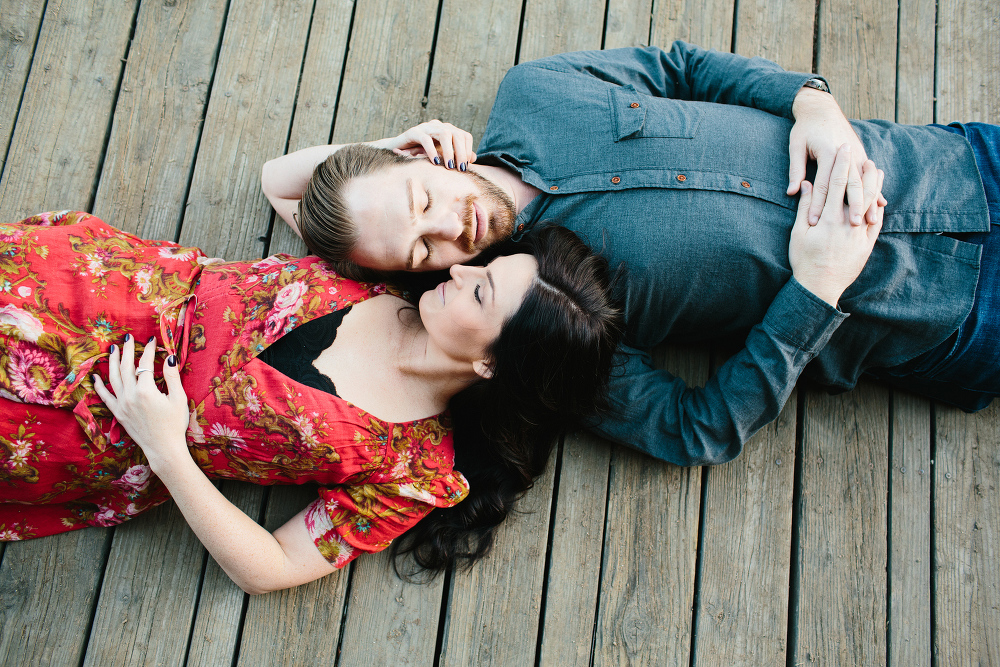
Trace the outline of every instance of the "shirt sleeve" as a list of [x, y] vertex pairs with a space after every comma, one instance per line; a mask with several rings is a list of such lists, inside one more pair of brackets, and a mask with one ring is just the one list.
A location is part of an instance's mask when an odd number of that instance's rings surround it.
[[307, 508], [305, 520], [307, 530], [320, 552], [334, 567], [341, 568], [362, 552], [373, 553], [387, 548], [393, 540], [415, 524], [436, 507], [449, 507], [464, 499], [468, 492], [468, 483], [460, 473], [454, 471], [429, 481], [407, 480], [320, 488], [318, 499]]
[[688, 466], [724, 463], [738, 456], [744, 444], [755, 432], [778, 416], [803, 369], [822, 349], [847, 315], [816, 297], [792, 278], [782, 289], [772, 303], [762, 323], [752, 329], [742, 350], [728, 360], [703, 388], [693, 388], [669, 373], [652, 368], [649, 354], [624, 346], [620, 353], [622, 365], [611, 381], [612, 412], [593, 428], [599, 434], [668, 462]]
[[773, 62], [762, 58], [748, 58], [730, 53], [708, 50], [676, 40], [669, 52], [656, 47], [615, 49], [602, 51], [585, 51], [562, 54], [526, 63], [518, 67], [532, 67], [581, 72], [616, 85], [633, 87], [640, 93], [660, 97], [752, 107], [775, 115], [792, 119], [792, 104], [796, 95], [808, 79], [819, 78], [816, 74], [788, 72]]

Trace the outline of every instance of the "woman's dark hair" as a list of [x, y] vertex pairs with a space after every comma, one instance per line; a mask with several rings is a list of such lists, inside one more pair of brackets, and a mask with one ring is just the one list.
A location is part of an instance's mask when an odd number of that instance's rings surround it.
[[557, 436], [605, 410], [607, 389], [615, 351], [622, 334], [622, 314], [612, 295], [612, 278], [606, 260], [594, 254], [572, 231], [556, 226], [544, 228], [520, 244], [519, 251], [531, 253], [539, 263], [538, 275], [515, 314], [505, 323], [490, 350], [493, 378], [478, 383], [453, 398], [450, 405], [455, 433], [456, 467], [470, 482], [470, 495], [452, 508], [437, 508], [392, 544], [396, 572], [401, 574], [401, 557], [408, 553], [423, 569], [436, 572], [456, 563], [468, 566], [488, 553], [497, 527], [544, 469]]

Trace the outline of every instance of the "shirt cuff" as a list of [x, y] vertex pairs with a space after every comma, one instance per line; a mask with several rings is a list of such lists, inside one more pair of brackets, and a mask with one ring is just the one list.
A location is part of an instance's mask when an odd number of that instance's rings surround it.
[[813, 356], [817, 354], [824, 348], [835, 331], [849, 315], [817, 297], [803, 286], [792, 276], [773, 301], [766, 314], [762, 324], [764, 328], [775, 336]]

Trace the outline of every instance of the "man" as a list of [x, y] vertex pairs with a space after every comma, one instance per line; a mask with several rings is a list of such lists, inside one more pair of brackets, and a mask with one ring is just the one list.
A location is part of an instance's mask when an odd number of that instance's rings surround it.
[[[907, 366], [957, 332], [976, 302], [980, 246], [952, 236], [989, 231], [990, 217], [975, 156], [964, 137], [940, 128], [909, 127], [879, 121], [847, 124], [821, 78], [784, 71], [768, 61], [703, 50], [678, 42], [669, 53], [653, 48], [565, 54], [515, 66], [504, 78], [477, 154], [471, 153], [471, 140], [449, 126], [429, 124], [372, 145], [439, 159], [444, 169], [425, 161], [395, 164], [391, 153], [375, 159], [357, 147], [334, 155], [304, 187], [312, 168], [340, 147], [307, 149], [265, 164], [264, 188], [276, 209], [294, 228], [299, 196], [303, 197], [301, 231], [312, 249], [332, 259], [387, 271], [438, 269], [468, 259], [495, 240], [527, 234], [540, 223], [567, 226], [630, 273], [624, 297], [630, 347], [623, 348], [624, 372], [612, 386], [614, 412], [596, 431], [665, 460], [688, 465], [729, 461], [756, 430], [776, 417], [807, 363], [814, 378], [836, 389], [850, 389], [865, 370], [907, 378], [926, 369]], [[693, 389], [668, 374], [652, 369], [645, 350], [663, 341], [703, 340], [746, 335], [745, 347], [725, 363], [704, 388]], [[815, 195], [803, 191], [802, 214], [810, 224], [795, 228], [797, 191], [804, 186], [806, 157], [816, 158]], [[889, 172], [883, 221], [880, 176], [868, 157]], [[339, 217], [340, 239], [330, 236], [327, 221]], [[964, 407], [979, 407], [983, 393], [975, 390]], [[326, 206], [334, 190], [340, 213]], [[364, 165], [380, 160], [387, 162], [369, 173]], [[945, 189], [937, 179], [949, 174]]]

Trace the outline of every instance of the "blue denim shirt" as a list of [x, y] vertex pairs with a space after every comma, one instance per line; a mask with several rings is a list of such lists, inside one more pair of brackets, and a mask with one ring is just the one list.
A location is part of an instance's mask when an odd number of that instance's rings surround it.
[[[684, 465], [725, 462], [736, 456], [749, 436], [777, 416], [807, 364], [813, 377], [836, 389], [849, 390], [867, 368], [895, 366], [934, 346], [958, 327], [971, 309], [978, 275], [979, 247], [937, 233], [987, 230], [989, 223], [983, 188], [970, 148], [964, 138], [935, 128], [905, 126], [878, 120], [853, 123], [871, 158], [887, 173], [883, 190], [889, 202], [881, 236], [862, 275], [842, 296], [839, 311], [811, 294], [792, 278], [787, 255], [797, 198], [787, 196], [792, 101], [809, 74], [787, 72], [769, 61], [704, 50], [678, 41], [669, 52], [655, 48], [569, 53], [512, 67], [501, 84], [478, 154], [478, 161], [508, 166], [543, 192], [518, 215], [515, 238], [541, 224], [560, 224], [574, 230], [615, 265], [623, 263], [629, 271], [624, 295], [629, 345], [622, 348], [623, 371], [612, 380], [613, 414], [595, 428], [599, 433], [659, 458]], [[704, 388], [692, 388], [667, 373], [652, 369], [646, 349], [664, 341], [699, 341], [746, 335], [745, 347], [725, 363]]]

